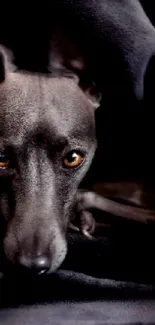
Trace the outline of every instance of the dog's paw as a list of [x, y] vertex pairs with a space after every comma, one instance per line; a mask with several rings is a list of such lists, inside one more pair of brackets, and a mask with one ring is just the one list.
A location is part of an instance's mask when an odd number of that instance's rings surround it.
[[93, 238], [92, 234], [95, 232], [96, 226], [96, 222], [92, 215], [89, 211], [83, 210], [79, 211], [81, 212], [76, 213], [76, 216], [72, 222], [69, 222], [69, 224], [68, 228], [73, 231], [76, 232], [83, 234], [86, 237], [90, 239], [94, 239]]
[[94, 239], [95, 232], [100, 228], [105, 228], [109, 227], [109, 225], [104, 223], [105, 222], [100, 222], [100, 223], [96, 221], [92, 213], [89, 208], [94, 201], [94, 193], [92, 192], [87, 191], [83, 190], [79, 190], [77, 194], [77, 199], [74, 213], [75, 213], [73, 217], [71, 222], [69, 224], [69, 229], [71, 229], [71, 230], [82, 234], [86, 237], [90, 239]]
[[95, 231], [96, 227], [96, 222], [91, 212], [86, 208], [85, 207], [84, 200], [85, 202], [85, 197], [84, 195], [85, 191], [81, 191], [81, 189], [77, 195], [77, 198], [74, 210], [74, 214], [72, 216], [68, 226], [69, 230], [83, 234], [85, 236], [90, 239], [93, 239], [92, 235]]
[[80, 214], [80, 232], [85, 236], [90, 239], [94, 239], [93, 238], [92, 234], [95, 232], [96, 226], [96, 222], [93, 216], [90, 212], [86, 210], [82, 210]]

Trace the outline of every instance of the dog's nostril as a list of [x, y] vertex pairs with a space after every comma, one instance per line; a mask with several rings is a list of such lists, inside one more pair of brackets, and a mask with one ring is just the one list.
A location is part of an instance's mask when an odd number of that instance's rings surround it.
[[41, 255], [43, 256], [39, 256], [33, 260], [32, 265], [31, 267], [34, 272], [38, 274], [43, 274], [45, 273], [49, 270], [51, 265], [50, 266], [50, 261], [48, 257], [45, 255]]

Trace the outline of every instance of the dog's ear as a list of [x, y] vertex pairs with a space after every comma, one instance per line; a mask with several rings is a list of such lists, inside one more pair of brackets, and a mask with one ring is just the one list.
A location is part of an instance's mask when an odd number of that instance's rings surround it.
[[0, 82], [3, 82], [5, 79], [6, 75], [8, 72], [12, 72], [16, 70], [15, 65], [13, 63], [13, 55], [11, 51], [5, 47], [1, 45], [0, 46]]
[[49, 59], [49, 68], [48, 66], [49, 71], [52, 75], [57, 77], [60, 76], [71, 78], [76, 82], [85, 94], [92, 105], [94, 109], [98, 108], [100, 105], [102, 90], [100, 86], [95, 83], [94, 77], [92, 75], [91, 70], [88, 65], [85, 54], [80, 52], [78, 48], [69, 37], [67, 33], [63, 30], [58, 29], [53, 35], [51, 43]]

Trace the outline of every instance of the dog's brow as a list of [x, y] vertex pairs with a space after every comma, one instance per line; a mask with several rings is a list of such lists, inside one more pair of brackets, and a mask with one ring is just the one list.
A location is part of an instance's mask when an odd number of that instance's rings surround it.
[[50, 148], [53, 147], [56, 151], [56, 149], [61, 150], [66, 146], [68, 145], [68, 141], [67, 137], [61, 136], [59, 136], [49, 137], [45, 135], [45, 140], [49, 148], [50, 146]]

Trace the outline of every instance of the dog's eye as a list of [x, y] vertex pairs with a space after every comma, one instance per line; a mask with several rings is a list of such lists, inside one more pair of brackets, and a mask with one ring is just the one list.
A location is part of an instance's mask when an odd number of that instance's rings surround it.
[[4, 152], [0, 152], [0, 169], [7, 169], [9, 166], [9, 162], [10, 164], [9, 160], [8, 155]]
[[78, 167], [82, 163], [84, 159], [84, 155], [78, 151], [70, 151], [65, 157], [63, 163], [66, 168], [73, 168]]

